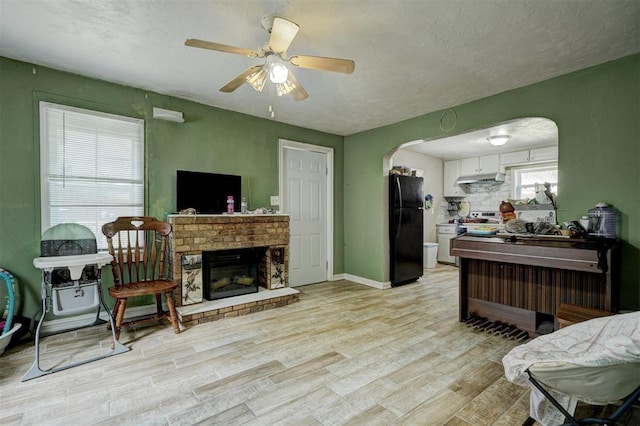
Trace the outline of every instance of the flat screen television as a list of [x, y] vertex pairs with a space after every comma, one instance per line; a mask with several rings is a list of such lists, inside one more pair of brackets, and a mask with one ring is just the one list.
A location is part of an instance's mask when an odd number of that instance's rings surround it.
[[221, 214], [227, 212], [227, 196], [233, 196], [234, 200], [234, 211], [239, 212], [241, 200], [241, 177], [236, 175], [230, 175], [200, 172], [177, 170], [176, 190], [177, 194], [177, 211], [189, 208], [194, 208], [198, 214]]

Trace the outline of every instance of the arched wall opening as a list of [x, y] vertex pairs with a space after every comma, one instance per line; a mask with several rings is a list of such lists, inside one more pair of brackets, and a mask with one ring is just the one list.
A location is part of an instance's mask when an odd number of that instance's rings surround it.
[[[384, 157], [382, 163], [382, 197], [384, 207], [389, 205], [388, 175], [391, 168], [398, 165], [411, 167], [424, 177], [424, 195], [432, 195], [432, 206], [425, 210], [425, 220], [423, 242], [436, 242], [435, 224], [446, 219], [442, 207], [451, 197], [444, 196], [443, 185], [443, 165], [445, 161], [488, 155], [522, 153], [540, 148], [555, 146], [556, 159], [549, 161], [557, 166], [558, 128], [554, 121], [541, 117], [525, 117], [518, 119], [491, 124], [480, 128], [441, 137], [404, 142], [391, 149]], [[390, 240], [386, 230], [386, 236], [383, 240], [384, 266], [384, 288], [389, 288]], [[487, 138], [497, 135], [509, 135], [508, 142], [501, 146], [492, 146]], [[389, 230], [389, 212], [386, 208], [383, 213], [383, 229]], [[518, 163], [506, 165], [509, 189], [512, 185], [511, 171]], [[428, 170], [419, 168], [418, 164], [425, 164]], [[479, 198], [477, 191], [472, 197]], [[489, 208], [477, 206], [479, 210]], [[469, 195], [461, 195], [460, 200]]]

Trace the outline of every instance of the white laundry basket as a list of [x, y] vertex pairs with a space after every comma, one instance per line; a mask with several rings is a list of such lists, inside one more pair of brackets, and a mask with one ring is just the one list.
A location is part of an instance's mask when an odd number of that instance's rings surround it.
[[428, 269], [436, 267], [437, 260], [437, 256], [438, 244], [431, 242], [424, 242], [423, 245], [423, 264], [424, 268], [428, 268]]

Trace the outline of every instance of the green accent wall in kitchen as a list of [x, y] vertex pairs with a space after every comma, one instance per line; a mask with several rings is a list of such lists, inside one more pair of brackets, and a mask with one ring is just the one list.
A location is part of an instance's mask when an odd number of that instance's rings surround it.
[[[413, 140], [444, 137], [523, 117], [544, 117], [555, 121], [559, 130], [559, 171], [558, 222], [578, 219], [598, 202], [603, 201], [615, 207], [620, 212], [622, 249], [621, 286], [621, 308], [626, 309], [640, 309], [640, 54], [628, 57], [454, 107], [448, 112], [439, 111], [384, 127], [345, 137], [345, 234], [345, 270], [350, 274], [380, 282], [388, 280], [388, 272], [384, 266], [387, 255], [384, 248], [387, 237], [384, 214], [386, 207], [383, 202], [383, 158], [395, 147]], [[445, 122], [442, 131], [441, 116]]]
[[[343, 232], [343, 137], [284, 124], [171, 97], [0, 57], [0, 265], [18, 278], [23, 296], [21, 315], [32, 316], [38, 306], [40, 295], [40, 273], [32, 264], [33, 258], [39, 256], [40, 234], [39, 129], [38, 102], [45, 101], [110, 113], [145, 119], [146, 145], [146, 213], [161, 219], [166, 213], [175, 211], [175, 177], [177, 169], [242, 175], [243, 193], [249, 201], [250, 209], [269, 205], [269, 197], [278, 193], [278, 138], [334, 148], [334, 274], [344, 273]], [[187, 122], [181, 124], [151, 119], [153, 106], [183, 112]], [[108, 272], [105, 281], [109, 282]]]

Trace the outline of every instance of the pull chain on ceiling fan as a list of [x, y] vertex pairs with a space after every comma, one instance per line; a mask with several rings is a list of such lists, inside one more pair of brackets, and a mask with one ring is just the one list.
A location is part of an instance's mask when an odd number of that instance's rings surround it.
[[293, 74], [283, 63], [287, 62], [294, 66], [301, 68], [352, 74], [355, 68], [355, 64], [353, 60], [303, 55], [294, 55], [287, 58], [287, 50], [299, 30], [298, 25], [286, 19], [271, 15], [267, 15], [262, 18], [262, 27], [271, 34], [269, 40], [257, 51], [196, 39], [187, 39], [184, 44], [188, 46], [241, 55], [253, 58], [265, 58], [264, 64], [252, 66], [233, 79], [220, 89], [221, 92], [229, 93], [234, 91], [247, 82], [258, 92], [262, 92], [268, 78], [275, 86], [278, 97], [290, 93], [295, 101], [307, 99], [308, 94]]

